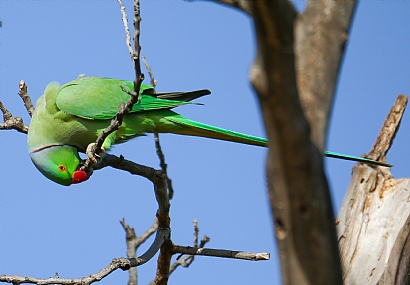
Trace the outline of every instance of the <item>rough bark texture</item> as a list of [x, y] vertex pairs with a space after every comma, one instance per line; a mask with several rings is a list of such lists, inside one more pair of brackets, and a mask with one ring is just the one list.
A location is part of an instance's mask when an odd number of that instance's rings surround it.
[[303, 109], [311, 127], [311, 137], [316, 146], [323, 152], [325, 143], [330, 112], [340, 68], [342, 60], [350, 26], [356, 5], [356, 1], [309, 1], [304, 13], [298, 15], [295, 27], [295, 50], [298, 90]]
[[[390, 170], [382, 167], [373, 168], [367, 165], [358, 164], [354, 167], [351, 181], [338, 216], [337, 225], [343, 270], [344, 284], [409, 284], [410, 228], [410, 179], [404, 179], [394, 180]], [[384, 158], [391, 145], [400, 124], [400, 121], [406, 106], [407, 96], [400, 95], [387, 118], [369, 156], [373, 158]]]
[[347, 34], [356, 2], [309, 1], [305, 13], [298, 15], [289, 1], [253, 1], [251, 5], [251, 14], [254, 21], [258, 48], [256, 59], [251, 72], [251, 81], [258, 96], [269, 141], [269, 150], [267, 162], [267, 172], [269, 192], [280, 255], [283, 284], [342, 284], [342, 276], [334, 218], [327, 180], [323, 168], [323, 153], [330, 110]]

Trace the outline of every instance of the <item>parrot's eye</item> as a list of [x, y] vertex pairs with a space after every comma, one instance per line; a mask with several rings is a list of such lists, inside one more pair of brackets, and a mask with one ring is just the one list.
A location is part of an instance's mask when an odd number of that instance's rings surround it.
[[58, 169], [60, 172], [65, 172], [66, 171], [66, 167], [64, 165], [60, 165], [59, 164]]

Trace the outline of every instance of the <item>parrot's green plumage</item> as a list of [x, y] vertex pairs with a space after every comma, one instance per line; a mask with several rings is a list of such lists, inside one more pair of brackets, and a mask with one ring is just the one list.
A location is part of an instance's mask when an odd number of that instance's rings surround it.
[[[95, 141], [97, 137], [110, 123], [111, 119], [115, 116], [120, 104], [128, 101], [129, 95], [122, 91], [120, 85], [132, 92], [134, 82], [107, 78], [87, 77], [82, 77], [61, 86], [57, 83], [50, 83], [41, 97], [37, 100], [36, 108], [31, 121], [28, 136], [28, 146], [31, 158], [36, 167], [48, 178], [62, 185], [67, 185], [84, 181], [89, 177], [85, 175], [78, 176], [80, 161], [78, 152], [84, 152], [89, 144]], [[211, 138], [259, 146], [267, 146], [267, 139], [239, 133], [197, 122], [186, 118], [172, 111], [172, 108], [188, 104], [196, 104], [189, 101], [211, 93], [207, 90], [201, 90], [190, 92], [155, 93], [153, 87], [143, 84], [140, 89], [141, 99], [140, 104], [135, 104], [131, 112], [124, 117], [123, 123], [120, 128], [106, 139], [103, 146], [107, 151], [112, 145], [127, 141], [132, 138], [154, 132], [163, 133], [171, 133]], [[386, 166], [390, 165], [368, 159], [330, 152], [325, 152], [325, 155], [345, 159]]]

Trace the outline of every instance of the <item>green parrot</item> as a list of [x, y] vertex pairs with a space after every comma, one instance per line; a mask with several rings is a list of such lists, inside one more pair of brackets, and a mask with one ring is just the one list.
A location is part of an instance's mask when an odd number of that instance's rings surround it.
[[[89, 178], [89, 174], [81, 170], [82, 161], [78, 153], [85, 152], [88, 145], [96, 140], [99, 134], [109, 125], [111, 120], [116, 114], [119, 105], [129, 100], [129, 95], [122, 91], [120, 85], [132, 92], [134, 82], [109, 78], [87, 77], [81, 77], [62, 86], [54, 82], [47, 86], [44, 93], [36, 102], [36, 108], [31, 120], [28, 135], [28, 147], [31, 159], [39, 171], [48, 178], [59, 184], [67, 186], [85, 181]], [[135, 104], [129, 114], [125, 116], [122, 125], [118, 130], [107, 137], [103, 144], [103, 149], [108, 150], [114, 144], [122, 143], [136, 137], [155, 132], [162, 133], [170, 133], [211, 138], [259, 146], [267, 146], [266, 139], [240, 133], [197, 122], [184, 117], [172, 111], [172, 108], [188, 104], [196, 104], [189, 101], [211, 93], [208, 89], [189, 92], [156, 93], [151, 85], [142, 84], [140, 89], [141, 99], [140, 104]], [[391, 166], [384, 163], [364, 158], [325, 151], [325, 155], [338, 158], [385, 166]]]

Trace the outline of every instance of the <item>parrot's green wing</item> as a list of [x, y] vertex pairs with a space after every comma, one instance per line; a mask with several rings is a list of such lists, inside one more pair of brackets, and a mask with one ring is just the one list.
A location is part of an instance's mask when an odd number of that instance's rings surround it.
[[[115, 116], [120, 104], [128, 101], [130, 95], [123, 91], [120, 86], [132, 92], [133, 88], [133, 81], [128, 81], [108, 78], [88, 77], [83, 77], [66, 84], [61, 87], [56, 99], [56, 104], [59, 109], [72, 115], [88, 119], [109, 119]], [[133, 106], [131, 113], [145, 111], [163, 109], [169, 109], [183, 105], [193, 103], [185, 102], [193, 99], [211, 93], [207, 90], [201, 90], [200, 94], [193, 94], [184, 97], [181, 92], [167, 93], [160, 93], [156, 95], [152, 86], [141, 84], [140, 94], [142, 94], [141, 103]], [[170, 98], [175, 98], [178, 100], [170, 100]]]

